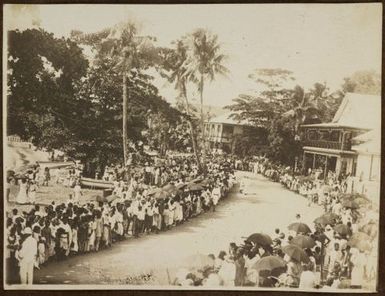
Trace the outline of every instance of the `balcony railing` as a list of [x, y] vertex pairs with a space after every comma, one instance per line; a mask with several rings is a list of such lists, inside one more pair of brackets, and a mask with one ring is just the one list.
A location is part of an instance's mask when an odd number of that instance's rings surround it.
[[232, 137], [227, 137], [221, 136], [223, 137], [213, 136], [209, 136], [206, 138], [210, 141], [215, 142], [226, 143], [230, 143], [232, 139]]
[[321, 148], [329, 149], [342, 150], [348, 151], [351, 150], [351, 143], [347, 142], [344, 143], [332, 141], [318, 140], [305, 140], [304, 142], [304, 146], [307, 146]]

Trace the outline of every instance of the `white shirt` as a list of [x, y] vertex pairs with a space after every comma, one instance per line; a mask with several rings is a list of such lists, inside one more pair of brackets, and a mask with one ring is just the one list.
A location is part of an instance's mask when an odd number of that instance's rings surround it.
[[137, 218], [140, 220], [144, 220], [145, 218], [145, 214], [143, 208], [142, 210], [138, 210], [136, 214], [137, 214]]
[[29, 263], [33, 262], [34, 261], [37, 254], [37, 243], [36, 239], [31, 236], [30, 236], [23, 242], [20, 252], [19, 250], [19, 254], [20, 262]]
[[310, 271], [303, 271], [301, 274], [299, 288], [306, 289], [313, 289], [316, 283], [316, 277], [314, 273]]

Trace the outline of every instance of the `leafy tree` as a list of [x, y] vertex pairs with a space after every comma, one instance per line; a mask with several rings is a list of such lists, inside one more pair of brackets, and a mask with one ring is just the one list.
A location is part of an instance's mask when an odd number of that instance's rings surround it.
[[[72, 145], [71, 155], [82, 160], [88, 164], [87, 168], [90, 173], [96, 169], [103, 170], [106, 164], [119, 162], [123, 161], [122, 127], [123, 107], [122, 101], [121, 72], [113, 67], [114, 61], [106, 57], [98, 56], [94, 60], [86, 78], [77, 91], [76, 99], [90, 104], [86, 119], [88, 123], [78, 127], [75, 134], [76, 140]], [[153, 144], [152, 139], [153, 135], [160, 136], [153, 132], [151, 137], [143, 133], [149, 130], [148, 119], [153, 113], [166, 120], [165, 124], [171, 127], [177, 126], [180, 121], [181, 114], [158, 95], [158, 90], [152, 83], [153, 77], [133, 70], [126, 79], [126, 87], [128, 91], [127, 113], [128, 131], [131, 141], [136, 142], [141, 141], [145, 144]], [[154, 144], [166, 147], [169, 141], [163, 138]]]
[[341, 89], [345, 92], [350, 92], [364, 94], [381, 95], [381, 78], [380, 74], [374, 71], [358, 71], [349, 77], [344, 78], [344, 82]]
[[154, 38], [147, 36], [143, 36], [139, 35], [137, 25], [131, 22], [125, 22], [93, 34], [84, 34], [80, 32], [72, 32], [72, 37], [84, 43], [92, 46], [96, 51], [98, 56], [107, 58], [113, 61], [113, 69], [117, 70], [122, 78], [121, 84], [122, 88], [123, 114], [122, 118], [123, 140], [123, 146], [124, 162], [127, 163], [128, 151], [128, 137], [127, 133], [128, 111], [127, 76], [133, 74], [135, 69], [137, 71], [153, 66], [158, 57], [158, 52], [153, 44]]
[[19, 135], [22, 139], [31, 140], [36, 146], [51, 149], [59, 149], [65, 147], [73, 132], [72, 128], [77, 120], [78, 110], [84, 110], [82, 103], [73, 99], [76, 91], [76, 86], [86, 74], [88, 63], [84, 56], [80, 47], [69, 39], [61, 38], [56, 38], [51, 34], [41, 29], [29, 29], [24, 31], [13, 30], [8, 32], [9, 43], [8, 48], [8, 79], [7, 100], [8, 104], [7, 133]]
[[[233, 112], [232, 117], [238, 120], [247, 120], [253, 123], [257, 127], [263, 127], [267, 129], [268, 133], [268, 149], [267, 154], [274, 160], [280, 161], [287, 164], [293, 164], [293, 157], [297, 156], [300, 152], [299, 129], [300, 125], [306, 123], [330, 122], [340, 104], [343, 94], [340, 92], [331, 93], [325, 84], [315, 83], [313, 87], [307, 91], [298, 85], [293, 88], [288, 87], [288, 83], [293, 81], [292, 72], [282, 69], [258, 69], [249, 77], [255, 80], [258, 86], [263, 88], [257, 91], [255, 95], [246, 95], [242, 94], [233, 100], [234, 104], [225, 107]], [[252, 142], [257, 139], [248, 138]]]
[[296, 141], [294, 131], [291, 127], [290, 119], [283, 117], [277, 117], [271, 124], [268, 130], [268, 149], [266, 152], [267, 157], [275, 161], [278, 161], [284, 164], [289, 165], [293, 165], [295, 156], [298, 156], [301, 150], [301, 145], [299, 141]]
[[276, 117], [282, 107], [279, 103], [274, 101], [268, 102], [264, 99], [259, 97], [248, 95], [240, 94], [237, 98], [233, 99], [233, 104], [231, 105], [225, 106], [225, 108], [235, 112], [230, 114], [230, 118], [231, 117], [238, 121], [247, 120], [255, 124], [255, 126], [263, 126], [267, 127], [272, 119]]
[[268, 137], [267, 129], [260, 127], [257, 128], [253, 127], [244, 127], [242, 134], [237, 134], [234, 136], [234, 140], [231, 153], [239, 155], [242, 157], [259, 154], [265, 154], [267, 146], [267, 135]]
[[258, 97], [270, 103], [276, 103], [287, 98], [287, 97], [291, 92], [289, 86], [295, 79], [293, 75], [293, 72], [285, 69], [277, 68], [257, 68], [254, 72], [248, 76], [251, 79], [257, 84], [258, 91], [256, 93]]

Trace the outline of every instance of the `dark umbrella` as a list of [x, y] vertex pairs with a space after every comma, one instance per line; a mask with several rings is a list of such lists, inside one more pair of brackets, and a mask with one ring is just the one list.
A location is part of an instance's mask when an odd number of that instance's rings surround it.
[[341, 194], [339, 197], [342, 199], [355, 200], [357, 198], [361, 198], [365, 199], [369, 201], [369, 199], [363, 194], [356, 193], [352, 194], [348, 194], [344, 193], [346, 194]]
[[267, 270], [272, 271], [273, 269], [282, 268], [286, 266], [286, 262], [281, 258], [277, 256], [267, 256], [260, 259], [250, 267], [258, 271], [265, 270]]
[[200, 185], [204, 187], [208, 187], [210, 185], [210, 181], [206, 179], [198, 183]]
[[204, 190], [204, 187], [198, 184], [190, 183], [185, 187], [190, 191], [199, 191]]
[[288, 227], [289, 230], [292, 230], [298, 233], [305, 233], [303, 234], [311, 233], [311, 229], [306, 224], [298, 222], [297, 222], [290, 224]]
[[333, 213], [327, 213], [319, 217], [314, 220], [314, 223], [321, 224], [321, 225], [334, 224], [336, 219], [338, 219], [339, 216]]
[[199, 178], [196, 178], [190, 181], [190, 183], [198, 183], [202, 181], [204, 179], [201, 177], [197, 177]]
[[284, 246], [282, 249], [283, 252], [292, 258], [299, 262], [309, 263], [309, 258], [305, 252], [301, 248], [296, 245], [292, 244], [291, 244]]
[[359, 205], [354, 201], [345, 199], [345, 200], [342, 201], [342, 206], [346, 208], [354, 209], [358, 209], [359, 207]]
[[182, 190], [183, 188], [187, 186], [187, 183], [184, 183], [176, 185], [176, 187], [178, 190]]
[[358, 197], [354, 199], [353, 202], [357, 203], [359, 206], [362, 205], [368, 204], [370, 201], [367, 199], [363, 197]]
[[162, 190], [166, 191], [170, 193], [174, 193], [178, 191], [178, 189], [175, 185], [171, 184], [169, 184], [165, 185], [163, 188], [162, 186]]
[[170, 193], [166, 191], [162, 190], [158, 192], [153, 195], [156, 199], [164, 199], [170, 196]]
[[251, 234], [247, 239], [247, 241], [264, 246], [268, 246], [272, 244], [273, 242], [270, 236], [266, 234], [260, 233], [253, 233], [255, 234]]
[[371, 239], [366, 233], [360, 232], [355, 232], [349, 240], [348, 243], [349, 246], [359, 249], [360, 251], [364, 251], [372, 249], [371, 248], [371, 242], [370, 244]]
[[150, 195], [150, 196], [160, 192], [163, 191], [162, 188], [155, 188], [148, 190], [147, 194]]
[[298, 235], [291, 240], [291, 243], [296, 245], [303, 249], [307, 248], [311, 248], [315, 246], [316, 243], [315, 242], [312, 238], [306, 235], [300, 235], [302, 234]]
[[346, 237], [346, 235], [351, 235], [352, 233], [351, 229], [346, 225], [344, 224], [339, 224], [337, 225], [333, 228], [335, 232], [336, 232], [342, 236]]

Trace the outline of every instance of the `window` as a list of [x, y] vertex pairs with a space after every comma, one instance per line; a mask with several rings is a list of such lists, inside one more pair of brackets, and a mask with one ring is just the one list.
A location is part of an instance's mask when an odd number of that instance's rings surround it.
[[233, 134], [234, 130], [234, 126], [228, 125], [224, 125], [223, 128], [223, 133], [226, 134]]

